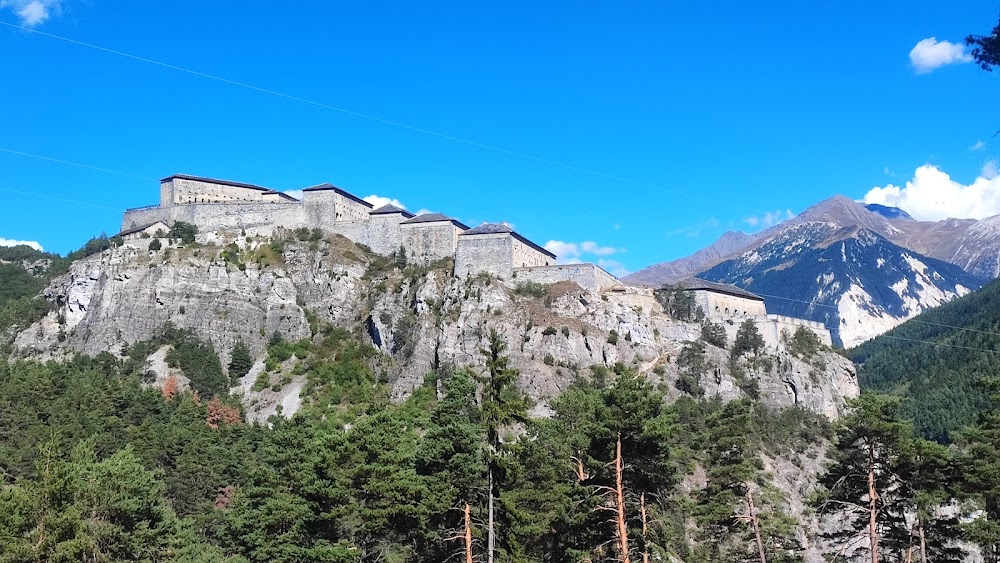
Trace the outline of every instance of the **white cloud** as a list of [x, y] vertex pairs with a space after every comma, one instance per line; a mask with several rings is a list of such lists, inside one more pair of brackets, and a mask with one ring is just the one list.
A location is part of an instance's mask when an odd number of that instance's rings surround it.
[[425, 208], [422, 208], [414, 213], [418, 216], [426, 214], [433, 213], [433, 211]]
[[757, 216], [745, 217], [744, 222], [752, 228], [767, 228], [783, 221], [793, 218], [796, 215], [789, 209], [784, 210], [778, 210], [765, 212]]
[[[586, 241], [578, 243], [574, 242], [567, 242], [556, 240], [551, 240], [544, 244], [544, 248], [557, 256], [557, 263], [565, 264], [578, 263], [585, 261], [585, 257], [602, 257], [627, 252], [622, 248], [617, 248], [609, 246], [602, 246], [593, 241]], [[595, 262], [601, 265], [602, 262], [621, 265], [616, 262], [608, 260], [599, 259]]]
[[980, 176], [988, 180], [992, 180], [998, 176], [998, 170], [997, 161], [994, 159], [989, 159], [984, 165], [981, 170]]
[[971, 151], [979, 151], [984, 150], [986, 146], [985, 142], [981, 140], [977, 140], [977, 142], [973, 145], [969, 147], [970, 152]]
[[971, 62], [973, 57], [965, 51], [963, 45], [944, 41], [938, 42], [935, 37], [931, 37], [918, 42], [909, 53], [910, 62], [916, 73], [921, 74], [929, 73], [935, 69], [949, 64]]
[[0, 0], [0, 9], [9, 9], [19, 17], [21, 25], [28, 27], [34, 27], [41, 24], [47, 20], [52, 16], [61, 13], [61, 8], [62, 0]]
[[407, 207], [398, 200], [393, 198], [389, 198], [373, 194], [362, 198], [363, 200], [373, 205], [376, 209], [385, 205], [390, 204], [403, 209]]
[[300, 189], [301, 190], [289, 190], [284, 192], [285, 194], [295, 198], [301, 201], [303, 197], [304, 192]]
[[43, 247], [38, 242], [34, 241], [29, 241], [15, 240], [3, 238], [0, 238], [0, 247], [10, 247], [22, 245], [26, 245], [39, 251], [44, 251]]
[[933, 165], [924, 165], [916, 169], [913, 178], [902, 187], [890, 184], [884, 187], [874, 187], [864, 196], [863, 203], [874, 203], [897, 207], [904, 210], [917, 220], [935, 221], [950, 218], [968, 218], [979, 219], [1000, 214], [1000, 177], [997, 177], [997, 163], [988, 160], [979, 176], [971, 184], [965, 185], [955, 181], [947, 174]]

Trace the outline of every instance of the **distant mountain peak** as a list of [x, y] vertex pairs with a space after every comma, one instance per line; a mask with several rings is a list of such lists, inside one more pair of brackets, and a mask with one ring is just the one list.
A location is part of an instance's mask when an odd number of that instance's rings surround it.
[[868, 210], [878, 214], [888, 219], [894, 219], [915, 220], [909, 214], [900, 208], [878, 204], [866, 204], [865, 206]]

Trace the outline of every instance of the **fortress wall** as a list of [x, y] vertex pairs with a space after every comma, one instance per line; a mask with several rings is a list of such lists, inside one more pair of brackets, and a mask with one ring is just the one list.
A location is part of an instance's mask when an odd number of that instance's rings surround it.
[[530, 267], [531, 268], [514, 268], [513, 272], [517, 282], [529, 281], [548, 285], [562, 281], [573, 281], [583, 288], [595, 293], [606, 290], [621, 284], [617, 279], [596, 265], [587, 263], [588, 264], [576, 264]]
[[370, 218], [369, 213], [372, 209], [372, 206], [363, 204], [335, 192], [331, 192], [335, 195], [337, 218], [338, 221], [366, 221]]
[[311, 226], [302, 205], [295, 203], [259, 203], [195, 204], [176, 205], [169, 207], [153, 207], [126, 211], [123, 217], [123, 230], [139, 226], [161, 220], [171, 225], [178, 220], [198, 225], [200, 231], [209, 231], [227, 229], [239, 229], [253, 227], [283, 227], [291, 229], [303, 226]]
[[[247, 202], [259, 202], [265, 199], [263, 191], [249, 188], [206, 182], [183, 178], [175, 178], [162, 184], [169, 184], [169, 204], [212, 203]], [[161, 185], [161, 205], [164, 197], [163, 189]]]
[[149, 207], [127, 210], [123, 214], [123, 218], [120, 232], [159, 221], [163, 221], [169, 225], [173, 223], [171, 208], [166, 208], [153, 206]]
[[524, 267], [547, 266], [555, 263], [555, 259], [514, 237], [512, 237], [512, 242], [513, 246], [512, 253], [512, 264], [516, 267]]
[[777, 315], [767, 315], [766, 320], [769, 327], [768, 330], [774, 332], [776, 340], [781, 341], [782, 332], [785, 330], [790, 338], [799, 327], [804, 327], [814, 332], [822, 343], [827, 346], [832, 346], [832, 338], [830, 332], [823, 324], [818, 322]]
[[715, 321], [722, 321], [732, 319], [741, 321], [747, 317], [763, 317], [767, 314], [764, 302], [726, 294], [703, 290], [693, 290], [695, 301], [704, 311], [708, 319]]
[[358, 244], [362, 244], [371, 247], [370, 230], [370, 221], [341, 221], [338, 222], [319, 225], [320, 228], [327, 232], [339, 234]]
[[337, 220], [337, 194], [331, 190], [320, 190], [316, 191], [305, 191], [303, 194], [303, 205], [305, 214], [310, 226], [317, 226], [325, 230], [330, 229]]
[[406, 249], [408, 257], [416, 262], [427, 263], [443, 258], [455, 256], [461, 229], [448, 220], [440, 222], [408, 224], [399, 226], [402, 243]]
[[473, 276], [481, 272], [490, 273], [502, 279], [511, 279], [513, 274], [512, 259], [514, 238], [508, 233], [469, 235], [458, 237], [455, 258], [455, 276], [460, 277]]
[[[399, 246], [403, 244], [400, 222], [407, 218], [401, 214], [386, 214], [382, 215], [371, 215], [368, 224], [368, 246], [376, 253], [387, 255], [398, 250]], [[407, 250], [408, 256], [411, 251]]]

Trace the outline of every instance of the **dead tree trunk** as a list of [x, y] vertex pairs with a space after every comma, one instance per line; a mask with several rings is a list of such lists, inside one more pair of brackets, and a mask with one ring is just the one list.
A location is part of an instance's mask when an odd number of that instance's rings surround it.
[[471, 522], [471, 509], [469, 503], [467, 501], [464, 508], [464, 533], [465, 555], [465, 563], [473, 563], [473, 552], [472, 548], [473, 544], [473, 538]]
[[753, 527], [754, 532], [759, 554], [760, 563], [766, 563], [766, 556], [760, 528], [760, 524], [756, 510], [753, 495], [751, 488], [747, 485], [747, 492], [746, 497], [748, 508], [749, 519]]
[[922, 521], [918, 519], [918, 534], [920, 542], [920, 551], [921, 563], [927, 563], [926, 544], [925, 529]]
[[869, 537], [871, 553], [871, 563], [879, 563], [879, 538], [877, 526], [877, 502], [879, 498], [876, 487], [875, 464], [876, 462], [875, 457], [874, 444], [869, 442], [868, 447], [868, 477], [867, 475], [868, 487], [869, 505], [868, 509], [869, 513]]
[[623, 464], [621, 452], [621, 438], [619, 433], [616, 443], [615, 472], [615, 489], [616, 511], [617, 539], [620, 563], [631, 563], [629, 554], [628, 537], [628, 533], [626, 520], [625, 499], [623, 480]]
[[488, 476], [488, 518], [487, 559], [488, 563], [494, 563], [495, 539], [495, 517], [494, 494], [494, 475], [491, 469]]
[[648, 537], [648, 517], [645, 498], [645, 493], [642, 493], [640, 497], [640, 507], [642, 527], [643, 550], [642, 557], [643, 563], [649, 563], [650, 561]]

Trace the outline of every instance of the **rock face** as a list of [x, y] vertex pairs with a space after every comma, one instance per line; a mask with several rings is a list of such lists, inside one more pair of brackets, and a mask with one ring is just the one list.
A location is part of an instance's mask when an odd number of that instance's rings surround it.
[[[665, 313], [650, 289], [622, 288], [601, 293], [585, 290], [570, 281], [554, 284], [532, 295], [518, 295], [515, 279], [504, 282], [489, 276], [454, 278], [448, 265], [395, 269], [339, 236], [319, 243], [285, 242], [282, 260], [269, 266], [223, 260], [222, 246], [166, 249], [155, 253], [122, 246], [77, 262], [42, 294], [55, 306], [45, 318], [16, 336], [16, 356], [57, 357], [72, 353], [120, 352], [126, 345], [150, 338], [164, 322], [190, 329], [214, 345], [226, 363], [235, 341], [244, 340], [259, 360], [273, 332], [293, 341], [311, 335], [308, 314], [353, 332], [383, 353], [378, 365], [387, 372], [396, 401], [408, 397], [430, 371], [443, 364], [482, 370], [481, 350], [491, 329], [505, 336], [512, 366], [520, 371], [519, 386], [537, 403], [536, 412], [545, 413], [547, 403], [580, 376], [589, 376], [593, 369], [629, 366], [680, 395], [674, 384], [687, 367], [678, 365], [678, 357], [687, 343], [698, 340], [701, 325], [675, 320]], [[807, 361], [775, 348], [770, 366], [741, 369], [746, 375], [731, 374], [729, 352], [711, 345], [704, 345], [703, 360], [695, 374], [706, 394], [731, 399], [745, 395], [749, 378], [764, 402], [776, 406], [798, 405], [835, 418], [843, 411], [845, 400], [859, 393], [853, 365], [837, 354], [821, 353]], [[287, 416], [302, 404], [301, 386], [262, 397], [249, 390], [256, 372], [234, 383], [265, 418], [280, 406]], [[232, 241], [244, 253], [257, 252], [270, 241], [238, 238]]]

